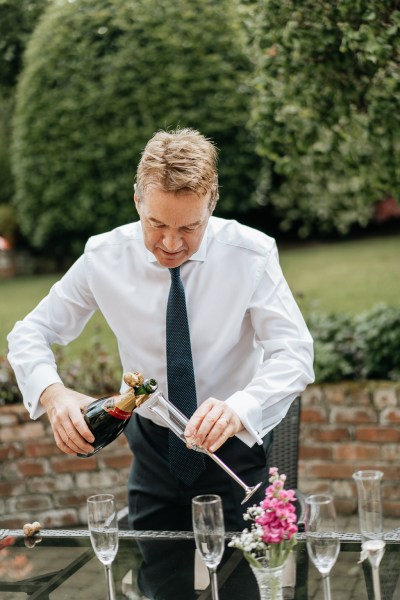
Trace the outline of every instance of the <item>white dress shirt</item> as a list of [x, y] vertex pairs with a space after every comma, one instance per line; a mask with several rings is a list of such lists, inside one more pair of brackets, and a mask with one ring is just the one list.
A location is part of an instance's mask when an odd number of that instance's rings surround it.
[[[313, 381], [313, 342], [303, 318], [282, 273], [274, 240], [262, 233], [232, 221], [211, 217], [199, 249], [180, 269], [186, 294], [198, 404], [211, 397], [226, 401], [239, 416], [246, 430], [236, 435], [249, 446], [262, 442], [262, 437], [282, 420], [293, 400]], [[136, 370], [158, 381], [159, 389], [167, 395], [166, 352], [166, 308], [170, 284], [170, 274], [144, 246], [141, 225], [139, 221], [90, 238], [83, 254], [33, 311], [15, 325], [8, 337], [9, 347], [8, 358], [15, 371], [18, 383], [31, 418], [38, 418], [44, 411], [38, 400], [42, 391], [52, 383], [61, 382], [51, 348], [52, 343], [65, 345], [77, 337], [95, 311], [100, 310], [116, 336], [123, 372]], [[157, 422], [157, 417], [142, 409], [141, 413]]]

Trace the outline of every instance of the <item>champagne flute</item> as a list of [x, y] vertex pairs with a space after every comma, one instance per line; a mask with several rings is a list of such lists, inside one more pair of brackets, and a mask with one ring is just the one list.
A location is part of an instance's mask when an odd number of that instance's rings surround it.
[[114, 495], [110, 494], [98, 494], [87, 497], [88, 524], [92, 546], [95, 553], [104, 566], [105, 570], [109, 600], [116, 600], [115, 591], [112, 573], [111, 569], [111, 565], [118, 551], [118, 529], [117, 514]]
[[325, 600], [331, 600], [330, 580], [329, 578], [330, 572], [336, 561], [340, 550], [340, 542], [337, 530], [336, 514], [332, 495], [311, 495], [306, 498], [305, 521], [306, 543], [309, 556], [317, 569], [322, 576]]
[[224, 521], [221, 497], [217, 495], [200, 495], [192, 498], [192, 516], [194, 535], [197, 549], [208, 569], [210, 575], [212, 598], [214, 600], [219, 600], [217, 575], [216, 571], [224, 552]]
[[[158, 415], [161, 419], [171, 430], [175, 434], [186, 444], [188, 441], [184, 435], [185, 428], [188, 422], [188, 418], [168, 400], [164, 397], [162, 393], [157, 393], [147, 400], [140, 409], [137, 409], [138, 414], [144, 414], [148, 410]], [[251, 497], [259, 488], [262, 484], [262, 481], [253, 486], [249, 486], [240, 479], [217, 455], [194, 444], [190, 444], [193, 450], [204, 453], [212, 459], [240, 485], [244, 490], [245, 496], [241, 503], [243, 504], [248, 501]]]
[[362, 552], [367, 555], [372, 569], [372, 577], [375, 600], [381, 600], [381, 594], [379, 572], [379, 567], [385, 551], [382, 504], [381, 493], [381, 480], [383, 476], [383, 472], [376, 470], [361, 470], [352, 474], [357, 486], [359, 520], [362, 539]]

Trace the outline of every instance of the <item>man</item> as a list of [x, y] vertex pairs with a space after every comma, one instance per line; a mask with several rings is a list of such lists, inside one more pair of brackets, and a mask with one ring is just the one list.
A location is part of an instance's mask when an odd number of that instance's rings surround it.
[[[134, 200], [140, 220], [89, 239], [84, 253], [37, 307], [9, 335], [9, 359], [15, 371], [24, 400], [32, 419], [47, 411], [58, 448], [67, 454], [90, 453], [93, 437], [82, 418], [81, 409], [93, 399], [63, 386], [50, 347], [53, 342], [65, 344], [77, 337], [96, 309], [101, 310], [117, 339], [123, 372], [137, 370], [158, 381], [160, 390], [170, 395], [173, 384], [180, 385], [180, 379], [168, 380], [169, 359], [166, 355], [166, 316], [172, 273], [180, 272], [185, 292], [198, 408], [190, 418], [185, 435], [198, 445], [217, 454], [250, 485], [266, 477], [267, 435], [283, 418], [293, 400], [313, 379], [312, 339], [280, 269], [274, 240], [259, 232], [239, 224], [212, 216], [218, 197], [217, 154], [215, 146], [197, 131], [185, 129], [174, 132], [157, 132], [147, 144], [138, 166]], [[128, 486], [130, 523], [135, 529], [191, 529], [190, 498], [199, 493], [219, 493], [223, 498], [226, 529], [242, 528], [242, 489], [207, 457], [197, 476], [189, 483], [169, 465], [169, 431], [146, 412], [145, 404], [140, 416], [135, 413], [126, 432], [135, 457]], [[194, 456], [204, 456], [189, 450], [182, 467]], [[181, 387], [183, 397], [186, 384], [182, 378]]]

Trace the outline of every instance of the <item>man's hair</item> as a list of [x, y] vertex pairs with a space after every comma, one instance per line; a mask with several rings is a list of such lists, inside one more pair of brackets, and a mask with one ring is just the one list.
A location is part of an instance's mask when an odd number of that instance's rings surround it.
[[209, 207], [213, 211], [218, 198], [217, 149], [213, 142], [194, 129], [185, 128], [172, 131], [158, 131], [148, 142], [143, 152], [137, 169], [135, 190], [140, 201], [149, 188], [157, 188], [167, 192], [187, 192], [202, 197], [211, 192]]

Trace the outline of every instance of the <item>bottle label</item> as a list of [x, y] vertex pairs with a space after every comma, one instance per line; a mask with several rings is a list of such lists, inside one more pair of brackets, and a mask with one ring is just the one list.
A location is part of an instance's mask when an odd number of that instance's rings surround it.
[[116, 406], [115, 399], [113, 398], [107, 398], [102, 406], [103, 410], [110, 414], [112, 416], [118, 419], [122, 420], [126, 420], [131, 416], [132, 412], [130, 411], [128, 412]]

